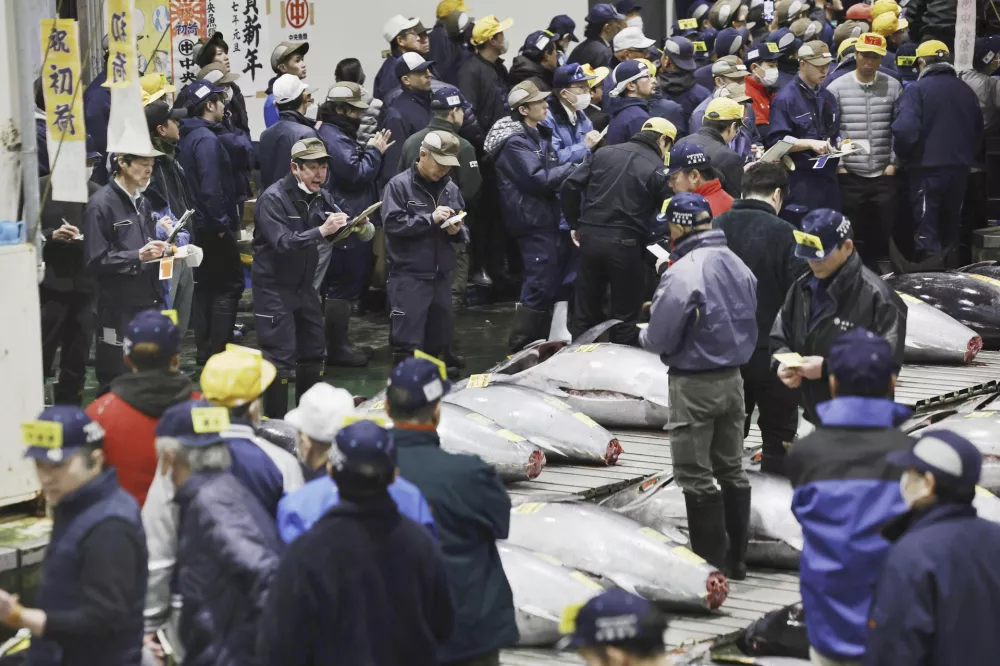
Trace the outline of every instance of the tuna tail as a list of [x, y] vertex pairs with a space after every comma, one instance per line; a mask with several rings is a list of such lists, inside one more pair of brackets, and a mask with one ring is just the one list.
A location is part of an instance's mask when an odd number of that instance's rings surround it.
[[573, 341], [573, 345], [578, 345], [591, 344], [597, 341], [602, 335], [613, 327], [622, 323], [621, 320], [611, 319], [600, 324], [586, 331]]
[[890, 239], [889, 246], [889, 253], [890, 263], [894, 273], [903, 274], [923, 272], [943, 271], [957, 266], [956, 256], [957, 245], [950, 246], [941, 252], [931, 255], [920, 261], [912, 262], [905, 258], [897, 246], [894, 239]]

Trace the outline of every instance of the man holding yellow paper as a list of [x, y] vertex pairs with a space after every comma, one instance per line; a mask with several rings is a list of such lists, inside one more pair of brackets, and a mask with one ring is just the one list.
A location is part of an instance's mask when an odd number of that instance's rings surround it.
[[[775, 354], [773, 364], [781, 381], [791, 388], [800, 387], [805, 415], [810, 422], [818, 424], [816, 406], [830, 398], [825, 358], [834, 339], [843, 333], [857, 327], [863, 327], [887, 340], [893, 349], [896, 362], [902, 365], [906, 326], [906, 306], [899, 297], [880, 277], [864, 266], [854, 247], [851, 223], [842, 213], [828, 209], [811, 211], [803, 220], [802, 231], [795, 230], [796, 256], [807, 260], [811, 271], [801, 276], [790, 288], [771, 333], [771, 346]], [[804, 357], [786, 356], [790, 352]]]

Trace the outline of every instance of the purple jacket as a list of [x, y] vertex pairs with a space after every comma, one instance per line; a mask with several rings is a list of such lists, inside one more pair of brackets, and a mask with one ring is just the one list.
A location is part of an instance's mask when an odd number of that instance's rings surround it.
[[678, 242], [672, 256], [673, 263], [662, 275], [652, 306], [649, 327], [640, 332], [640, 344], [644, 349], [658, 354], [671, 371], [698, 372], [741, 366], [749, 360], [755, 348], [758, 335], [756, 320], [756, 279], [750, 270], [727, 246], [725, 234], [719, 230], [706, 230], [689, 235]]

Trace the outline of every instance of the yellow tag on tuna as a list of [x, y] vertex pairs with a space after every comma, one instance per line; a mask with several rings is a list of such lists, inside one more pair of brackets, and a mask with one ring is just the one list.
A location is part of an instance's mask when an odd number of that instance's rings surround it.
[[988, 418], [992, 417], [996, 415], [996, 411], [992, 410], [983, 410], [981, 411], [976, 411], [966, 414], [965, 417], [967, 419], [977, 419]]
[[911, 304], [919, 304], [924, 302], [921, 299], [905, 293], [897, 291], [897, 295], [906, 303]]
[[230, 423], [228, 410], [223, 407], [203, 407], [191, 409], [191, 413], [192, 425], [195, 433], [202, 434], [221, 432], [229, 428]]
[[527, 502], [516, 507], [511, 511], [516, 514], [532, 514], [538, 512], [547, 505], [543, 502]]
[[571, 410], [572, 408], [569, 404], [559, 399], [552, 396], [544, 396], [543, 401], [552, 406], [565, 410]]
[[484, 388], [488, 386], [492, 375], [488, 373], [486, 374], [474, 374], [469, 377], [468, 388]]
[[482, 425], [489, 426], [495, 425], [495, 422], [487, 417], [479, 413], [475, 412], [472, 412], [466, 415], [467, 418]]
[[651, 539], [662, 542], [667, 542], [671, 540], [668, 537], [660, 532], [652, 528], [648, 527], [643, 527], [638, 530], [639, 533]]
[[51, 449], [57, 449], [62, 448], [62, 438], [63, 432], [61, 423], [47, 421], [35, 421], [22, 424], [22, 438], [25, 444], [31, 447], [35, 447]]
[[599, 424], [587, 415], [581, 412], [577, 412], [572, 416], [589, 427], [593, 428], [598, 426]]
[[604, 589], [601, 585], [585, 574], [577, 571], [572, 573], [570, 576], [580, 582], [590, 589], [602, 591]]
[[600, 343], [595, 343], [593, 344], [581, 345], [574, 350], [575, 353], [587, 353], [592, 352], [599, 348]]
[[518, 434], [510, 430], [506, 429], [502, 429], [497, 432], [498, 435], [512, 442], [516, 443], [520, 442], [525, 441], [525, 438]]
[[971, 277], [996, 287], [1000, 288], [1000, 281], [990, 277], [982, 275], [974, 274], [967, 274]]
[[695, 564], [702, 564], [706, 562], [705, 560], [686, 547], [682, 546], [677, 546], [671, 549], [674, 554], [688, 562]]

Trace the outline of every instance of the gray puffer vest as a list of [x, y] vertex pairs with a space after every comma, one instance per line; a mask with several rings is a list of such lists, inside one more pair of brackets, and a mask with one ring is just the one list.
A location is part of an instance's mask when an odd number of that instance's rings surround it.
[[863, 85], [856, 80], [856, 75], [852, 72], [838, 78], [829, 85], [828, 89], [837, 99], [841, 115], [841, 137], [856, 140], [868, 140], [871, 145], [871, 153], [860, 152], [841, 158], [841, 166], [853, 174], [865, 177], [880, 176], [888, 165], [897, 163], [893, 148], [891, 126], [902, 90], [901, 83], [879, 71], [873, 84]]

